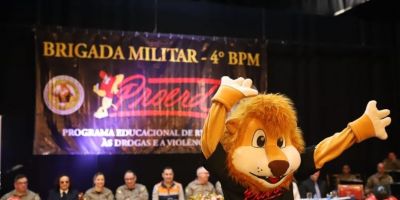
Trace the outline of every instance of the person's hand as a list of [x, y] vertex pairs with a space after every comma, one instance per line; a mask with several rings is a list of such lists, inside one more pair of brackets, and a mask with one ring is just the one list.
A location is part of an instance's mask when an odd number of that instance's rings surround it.
[[251, 88], [252, 84], [252, 80], [250, 79], [245, 79], [241, 77], [240, 77], [236, 79], [232, 79], [227, 76], [223, 76], [221, 79], [221, 87], [222, 85], [227, 86], [233, 88], [241, 92], [244, 96], [248, 97], [249, 96], [254, 96], [258, 94], [258, 91], [255, 89]]
[[386, 131], [385, 129], [391, 122], [391, 118], [387, 116], [390, 114], [390, 110], [386, 109], [378, 110], [376, 106], [377, 102], [373, 100], [368, 102], [366, 109], [364, 114], [365, 114], [369, 117], [372, 122], [374, 128], [375, 134], [375, 136], [379, 138], [379, 139], [386, 140], [388, 136]]

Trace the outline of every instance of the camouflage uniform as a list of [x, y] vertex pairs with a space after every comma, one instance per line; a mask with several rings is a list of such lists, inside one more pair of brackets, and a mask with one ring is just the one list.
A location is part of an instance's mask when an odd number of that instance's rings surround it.
[[185, 189], [186, 197], [188, 197], [188, 198], [192, 196], [200, 194], [205, 196], [206, 195], [216, 192], [214, 186], [209, 182], [208, 182], [205, 184], [201, 184], [197, 181], [199, 180], [195, 180], [191, 182], [190, 182]]
[[101, 192], [96, 192], [94, 187], [87, 190], [84, 195], [84, 200], [114, 200], [114, 196], [111, 190], [107, 188], [103, 188], [105, 189]]
[[145, 186], [141, 184], [136, 183], [134, 189], [127, 189], [129, 188], [125, 185], [123, 185], [117, 188], [116, 193], [116, 200], [148, 200], [148, 196], [149, 198], [148, 192]]
[[7, 200], [11, 198], [19, 198], [21, 200], [40, 200], [40, 196], [37, 194], [29, 190], [24, 194], [20, 194], [15, 190], [12, 191], [6, 194], [1, 197], [1, 200]]

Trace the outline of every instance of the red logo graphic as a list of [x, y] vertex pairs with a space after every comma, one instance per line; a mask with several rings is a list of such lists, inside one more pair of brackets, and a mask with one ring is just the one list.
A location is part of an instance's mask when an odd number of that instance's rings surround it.
[[123, 74], [119, 74], [114, 76], [110, 74], [108, 74], [104, 71], [102, 69], [99, 73], [99, 75], [102, 80], [100, 84], [97, 84], [93, 86], [93, 92], [95, 93], [102, 98], [102, 102], [100, 106], [94, 114], [94, 117], [99, 118], [109, 117], [108, 116], [108, 109], [113, 106], [113, 96], [119, 92], [119, 87], [120, 83], [124, 80], [124, 76]]
[[148, 116], [176, 116], [183, 117], [204, 118], [207, 116], [208, 108], [211, 96], [217, 89], [220, 83], [220, 79], [202, 78], [178, 78], [174, 77], [170, 78], [147, 78], [144, 76], [139, 74], [135, 74], [124, 79], [119, 86], [118, 94], [116, 94], [118, 100], [113, 104], [114, 110], [108, 114], [111, 117]]

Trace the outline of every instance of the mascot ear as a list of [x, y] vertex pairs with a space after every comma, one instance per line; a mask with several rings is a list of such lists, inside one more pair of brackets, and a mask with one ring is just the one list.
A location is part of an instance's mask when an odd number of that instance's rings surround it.
[[229, 133], [233, 134], [237, 132], [239, 128], [239, 124], [240, 120], [237, 118], [232, 118], [234, 119], [229, 119], [226, 123], [226, 128], [227, 128]]

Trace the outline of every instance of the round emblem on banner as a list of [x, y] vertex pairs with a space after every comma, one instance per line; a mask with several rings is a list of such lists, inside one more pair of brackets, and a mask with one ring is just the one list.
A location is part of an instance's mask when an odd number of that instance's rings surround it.
[[43, 95], [46, 106], [53, 112], [60, 115], [66, 115], [71, 114], [78, 110], [81, 106], [83, 102], [84, 98], [84, 91], [82, 85], [74, 78], [70, 76], [63, 75], [59, 75], [50, 79], [46, 85], [44, 89]]

